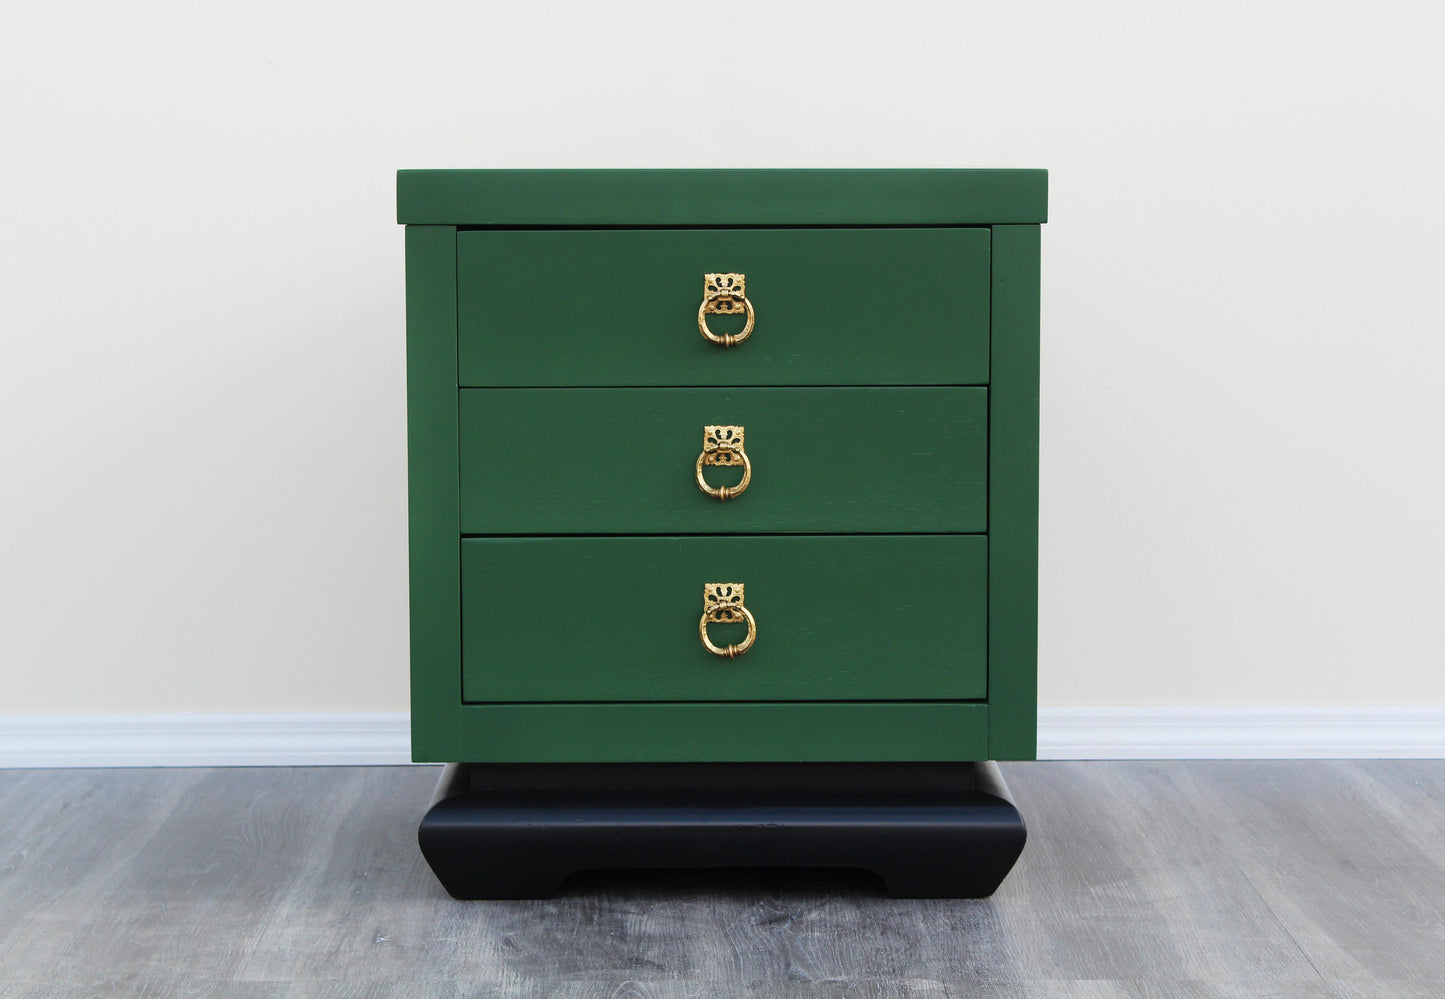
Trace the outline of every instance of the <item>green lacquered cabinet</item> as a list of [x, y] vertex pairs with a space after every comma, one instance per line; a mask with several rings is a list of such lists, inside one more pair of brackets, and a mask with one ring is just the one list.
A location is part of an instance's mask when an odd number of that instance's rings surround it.
[[[413, 755], [416, 760], [515, 763], [877, 762], [1030, 759], [1035, 755], [1039, 228], [1046, 214], [1043, 171], [402, 171], [398, 220], [406, 224], [410, 491]], [[730, 347], [704, 339], [698, 326], [706, 274], [743, 274], [752, 332]], [[738, 621], [700, 628], [706, 583], [744, 583], [756, 638]], [[725, 294], [706, 323], [719, 338], [742, 333], [746, 310]], [[709, 450], [707, 427], [744, 427], [744, 447]], [[747, 489], [723, 500], [714, 494], [741, 481], [740, 450], [749, 456]]]

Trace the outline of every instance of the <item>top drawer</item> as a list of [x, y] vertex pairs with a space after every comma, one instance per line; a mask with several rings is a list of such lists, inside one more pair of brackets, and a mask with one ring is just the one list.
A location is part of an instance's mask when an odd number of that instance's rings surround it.
[[[465, 387], [865, 385], [984, 385], [988, 379], [990, 265], [988, 228], [896, 228], [480, 230], [458, 232], [459, 384]], [[699, 334], [698, 319], [706, 273], [741, 273], [756, 322], [748, 339], [728, 349], [708, 342]], [[741, 332], [744, 315], [708, 315], [709, 327], [718, 334]]]

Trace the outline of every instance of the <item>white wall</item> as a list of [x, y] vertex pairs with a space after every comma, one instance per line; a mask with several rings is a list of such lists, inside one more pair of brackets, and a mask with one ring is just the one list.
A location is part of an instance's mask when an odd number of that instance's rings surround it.
[[1040, 699], [1046, 704], [1445, 704], [1445, 472], [1445, 242], [1442, 11], [1430, 3], [577, 3], [135, 3], [28, 4], [7, 12], [0, 56], [0, 713], [404, 710], [407, 698], [402, 232], [392, 224], [396, 167], [661, 166], [1043, 166], [1052, 170], [1051, 219], [1045, 233]]

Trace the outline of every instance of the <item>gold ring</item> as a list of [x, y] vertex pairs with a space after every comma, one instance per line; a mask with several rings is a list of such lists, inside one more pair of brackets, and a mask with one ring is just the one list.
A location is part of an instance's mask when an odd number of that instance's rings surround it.
[[[739, 495], [748, 487], [751, 477], [751, 463], [744, 449], [745, 431], [744, 426], [708, 425], [704, 427], [704, 445], [695, 465], [695, 477], [700, 490], [718, 500], [724, 501]], [[703, 469], [705, 465], [734, 466], [742, 464], [743, 474], [741, 481], [735, 486], [712, 487], [706, 480]]]
[[[739, 449], [704, 453], [699, 455], [695, 467], [696, 479], [700, 490], [722, 502], [739, 495], [745, 491], [749, 484], [751, 476], [751, 464], [746, 452]], [[738, 484], [731, 486], [712, 487], [705, 479], [703, 469], [705, 464], [716, 463], [707, 460], [714, 454], [735, 454], [740, 458], [743, 468], [743, 477]]]
[[[699, 308], [697, 320], [700, 332], [705, 339], [728, 349], [746, 340], [754, 330], [755, 312], [745, 293], [745, 274], [739, 273], [705, 273], [703, 301]], [[746, 313], [746, 320], [743, 330], [736, 334], [717, 334], [710, 330], [707, 320], [708, 314], [732, 314]]]
[[[699, 624], [700, 639], [707, 651], [716, 656], [732, 659], [747, 652], [755, 642], [757, 634], [756, 622], [752, 614], [744, 605], [744, 585], [740, 583], [706, 583], [704, 590], [704, 611]], [[708, 633], [708, 625], [714, 623], [737, 623], [740, 617], [747, 623], [748, 635], [741, 645], [729, 644], [720, 648], [712, 642]]]

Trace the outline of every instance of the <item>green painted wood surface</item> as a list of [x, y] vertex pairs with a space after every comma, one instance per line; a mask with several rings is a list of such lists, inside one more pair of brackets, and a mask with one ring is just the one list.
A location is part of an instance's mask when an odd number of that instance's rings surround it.
[[[987, 540], [977, 535], [907, 536], [517, 538], [468, 539], [462, 542], [463, 668], [466, 701], [707, 701], [972, 700], [985, 696], [987, 577]], [[741, 582], [759, 629], [755, 645], [745, 654], [731, 661], [707, 653], [698, 637], [705, 582]], [[710, 632], [716, 644], [743, 641], [746, 626], [714, 626]]]
[[397, 178], [398, 222], [457, 225], [613, 225], [626, 226], [887, 224], [892, 225], [1034, 223], [1046, 221], [1047, 172], [1042, 170], [950, 169], [899, 170], [401, 170]]
[[457, 706], [447, 753], [427, 758], [433, 762], [818, 762], [968, 761], [987, 758], [988, 709], [982, 704], [950, 702], [756, 703], [673, 703], [669, 704], [499, 704]]
[[991, 390], [989, 648], [990, 758], [998, 760], [1034, 759], [1037, 751], [1037, 621], [1040, 231], [1038, 226], [1001, 226], [994, 229], [992, 386]]
[[[592, 386], [985, 384], [988, 374], [989, 300], [989, 231], [984, 228], [853, 229], [464, 231], [458, 235], [461, 384], [472, 386]], [[742, 272], [757, 317], [749, 339], [728, 350], [710, 343], [697, 330], [697, 313], [707, 272]], [[717, 332], [740, 332], [743, 316], [711, 316], [709, 325]]]
[[[407, 230], [414, 757], [419, 760], [600, 761], [1025, 759], [1036, 753], [1038, 226], [1044, 217], [1046, 175], [1040, 171], [422, 171], [398, 176], [402, 220], [435, 222]], [[953, 535], [929, 539], [987, 545], [986, 674], [965, 700], [834, 700], [837, 690], [868, 676], [827, 663], [817, 672], [836, 692], [807, 700], [696, 700], [596, 703], [462, 703], [461, 549], [474, 544], [665, 542], [668, 538], [482, 539], [461, 541], [459, 402], [458, 384], [524, 386], [716, 386], [733, 395], [743, 386], [776, 386], [787, 395], [803, 386], [988, 385], [987, 520], [988, 538]], [[671, 235], [633, 232], [639, 226], [675, 226], [677, 238], [743, 239], [759, 232], [778, 242], [743, 264], [689, 261], [685, 296], [632, 277], [633, 322], [616, 319], [615, 249], [602, 260], [577, 250], [544, 281], [558, 234], [587, 250], [590, 238], [576, 232], [456, 231], [451, 226], [623, 227], [597, 237]], [[883, 286], [916, 303], [920, 266], [889, 268], [913, 252], [884, 245], [889, 239], [949, 239], [959, 233], [982, 244], [965, 250], [963, 310], [943, 324], [936, 304], [922, 322], [897, 320], [916, 305], [896, 307], [882, 337], [856, 334], [828, 311], [862, 288], [864, 305], [884, 301]], [[703, 270], [745, 270], [760, 322], [754, 339], [730, 352], [703, 343], [694, 326]], [[549, 304], [572, 295], [566, 314], [583, 313], [562, 335], [551, 326], [510, 341], [475, 342], [491, 356], [458, 342], [457, 297], [487, 337], [491, 295], [519, 310], [533, 291]], [[877, 227], [881, 235], [823, 260], [801, 243], [834, 229], [765, 230], [776, 227]], [[904, 537], [692, 536], [687, 543], [899, 541]], [[765, 478], [739, 499], [723, 505], [692, 492], [689, 463], [684, 492], [708, 511], [738, 518]], [[809, 314], [822, 333], [813, 344], [777, 327], [789, 315]], [[467, 260], [461, 288], [456, 280], [458, 236], [465, 249], [478, 239], [479, 260]], [[756, 274], [785, 274], [765, 308]], [[635, 322], [651, 308], [667, 311], [665, 339], [660, 325]], [[897, 227], [943, 224], [994, 229], [896, 231]], [[695, 643], [699, 592], [691, 595], [687, 637]], [[537, 428], [513, 422], [514, 444], [526, 445]], [[930, 338], [961, 337], [940, 360]], [[777, 621], [760, 616], [760, 644], [776, 633]], [[583, 467], [595, 483], [609, 481], [598, 460]], [[594, 612], [584, 636], [613, 628]], [[665, 276], [674, 259], [643, 266]], [[756, 530], [739, 520], [717, 534]], [[869, 662], [896, 669], [898, 661], [879, 654]], [[974, 334], [992, 324], [992, 349]], [[992, 312], [982, 323], [972, 312], [981, 302]], [[684, 310], [680, 339], [672, 336], [678, 309]], [[554, 280], [563, 269], [570, 282], [558, 292]], [[834, 297], [819, 300], [814, 289], [826, 285]], [[721, 234], [715, 226], [758, 227]], [[646, 335], [646, 351], [626, 350]], [[748, 453], [758, 455], [752, 423]], [[533, 238], [549, 253], [539, 262]]]
[[455, 229], [442, 226], [410, 226], [406, 231], [409, 516], [412, 743], [415, 760], [445, 759], [458, 746], [455, 706], [460, 703], [460, 618], [458, 528], [455, 267]]
[[[979, 388], [698, 388], [690, 389], [559, 389], [463, 390], [460, 394], [461, 474], [461, 529], [467, 534], [881, 532], [981, 532], [986, 529], [987, 390]], [[700, 491], [694, 478], [705, 424], [742, 425], [753, 472], [746, 492], [722, 502]], [[737, 484], [741, 468], [704, 468], [712, 485]]]

